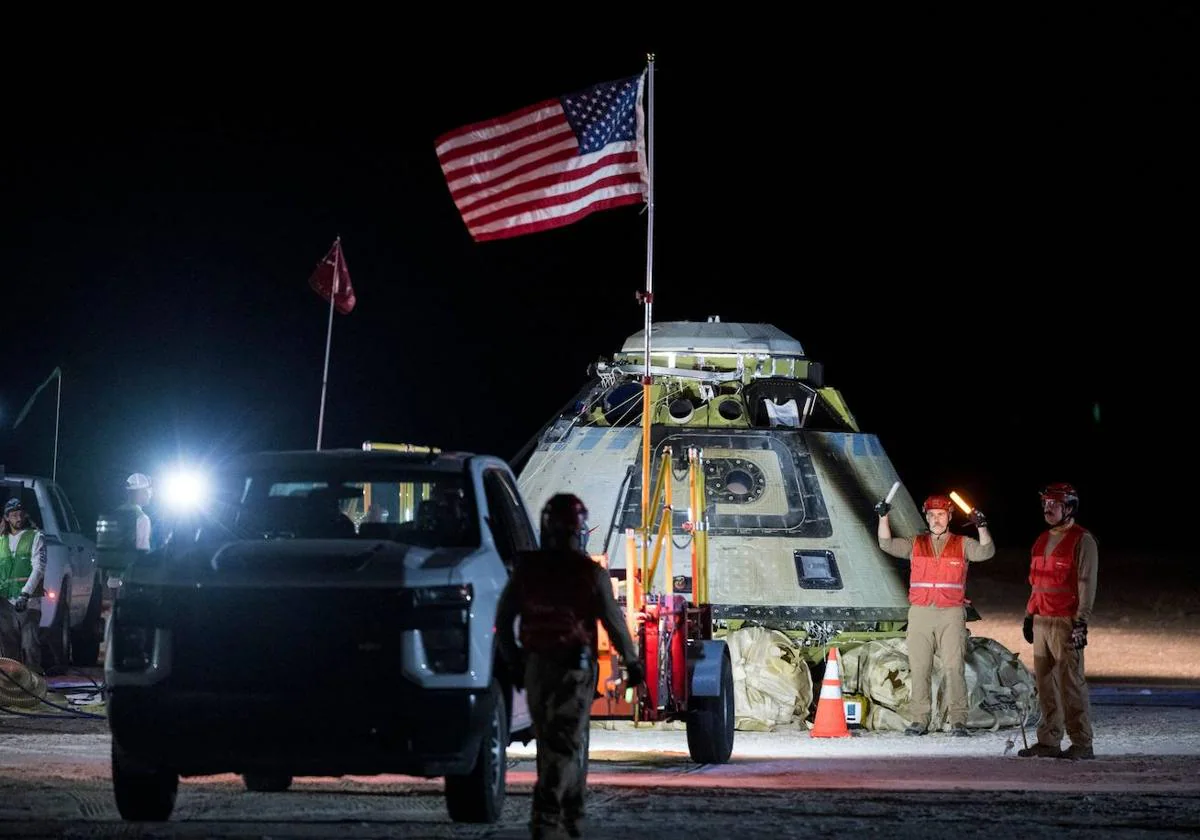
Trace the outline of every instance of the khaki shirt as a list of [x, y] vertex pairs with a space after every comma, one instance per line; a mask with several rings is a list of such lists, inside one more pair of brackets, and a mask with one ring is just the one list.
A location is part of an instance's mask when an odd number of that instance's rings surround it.
[[[979, 562], [987, 560], [993, 557], [995, 553], [995, 541], [990, 542], [986, 547], [976, 539], [963, 535], [964, 556], [968, 562]], [[889, 539], [879, 539], [879, 547], [891, 556], [903, 559], [911, 559], [914, 540], [910, 538], [898, 537], [893, 536]], [[936, 555], [940, 555], [952, 533], [946, 531], [940, 536], [929, 535]]]

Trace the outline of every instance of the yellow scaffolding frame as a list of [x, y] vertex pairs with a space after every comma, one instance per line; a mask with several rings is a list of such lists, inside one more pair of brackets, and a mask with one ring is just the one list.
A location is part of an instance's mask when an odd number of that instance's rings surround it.
[[[673, 493], [672, 456], [671, 447], [666, 446], [660, 459], [658, 480], [656, 482], [651, 510], [661, 515], [657, 529], [654, 528], [652, 519], [644, 532], [646, 547], [643, 553], [643, 569], [646, 568], [646, 554], [649, 550], [649, 538], [651, 530], [656, 530], [652, 554], [649, 560], [649, 569], [643, 576], [643, 581], [648, 581], [647, 590], [653, 590], [660, 556], [666, 544], [665, 561], [666, 584], [664, 588], [667, 594], [673, 593], [673, 579], [671, 557], [671, 538], [673, 530], [673, 516], [672, 497]], [[660, 498], [664, 505], [659, 509]]]
[[705, 484], [704, 479], [702, 450], [696, 447], [690, 447], [688, 451], [689, 479], [689, 508], [688, 519], [692, 532], [692, 589], [693, 603], [697, 605], [708, 603], [707, 527]]
[[[627, 602], [636, 612], [644, 609], [644, 595], [656, 591], [655, 583], [660, 559], [664, 559], [665, 583], [663, 590], [667, 595], [675, 594], [672, 558], [673, 537], [673, 451], [668, 445], [659, 457], [659, 469], [652, 493], [643, 485], [644, 511], [642, 525], [635, 534], [633, 528], [626, 531], [626, 557], [636, 561], [641, 582], [641, 598], [635, 599], [632, 577], [627, 571]], [[702, 450], [691, 446], [688, 450], [688, 481], [689, 497], [687, 526], [692, 532], [692, 602], [698, 604], [708, 603], [707, 545], [707, 523]], [[650, 471], [644, 468], [644, 476]]]

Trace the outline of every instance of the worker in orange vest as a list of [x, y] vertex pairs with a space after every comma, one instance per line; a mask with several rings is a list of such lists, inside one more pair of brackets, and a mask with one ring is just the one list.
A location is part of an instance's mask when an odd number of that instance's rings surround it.
[[951, 533], [949, 528], [954, 506], [950, 498], [942, 495], [931, 495], [925, 501], [922, 509], [930, 531], [912, 538], [893, 537], [889, 520], [890, 505], [884, 500], [875, 507], [879, 520], [877, 534], [880, 548], [890, 555], [911, 561], [907, 639], [911, 681], [907, 735], [924, 735], [928, 731], [931, 713], [931, 688], [934, 654], [940, 657], [944, 668], [948, 721], [951, 733], [956, 736], [970, 736], [966, 725], [968, 712], [965, 676], [965, 657], [967, 633], [965, 623], [965, 589], [969, 563], [987, 560], [994, 556], [995, 547], [984, 516], [977, 508], [969, 515], [979, 534], [979, 540]]
[[[1092, 760], [1094, 753], [1083, 653], [1097, 588], [1098, 546], [1094, 536], [1074, 521], [1080, 500], [1073, 485], [1055, 482], [1040, 492], [1044, 520], [1051, 527], [1037, 538], [1032, 549], [1030, 573], [1031, 595], [1027, 604], [1023, 630], [1026, 641], [1033, 645], [1035, 677], [1041, 714], [1037, 743], [1017, 753], [1022, 757], [1048, 757]], [[1066, 750], [1060, 749], [1064, 732], [1072, 742]]]

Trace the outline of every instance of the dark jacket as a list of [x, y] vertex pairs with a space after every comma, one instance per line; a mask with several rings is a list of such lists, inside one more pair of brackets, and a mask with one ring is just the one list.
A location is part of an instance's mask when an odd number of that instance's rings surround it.
[[[524, 654], [534, 653], [547, 656], [577, 656], [582, 647], [589, 647], [594, 658], [597, 652], [597, 621], [602, 622], [618, 652], [626, 663], [637, 659], [621, 607], [613, 596], [609, 573], [582, 552], [566, 550], [540, 550], [520, 553], [498, 606], [496, 624], [499, 648], [506, 661], [518, 663]], [[513, 623], [518, 615], [521, 619], [520, 634], [521, 647], [517, 646]]]

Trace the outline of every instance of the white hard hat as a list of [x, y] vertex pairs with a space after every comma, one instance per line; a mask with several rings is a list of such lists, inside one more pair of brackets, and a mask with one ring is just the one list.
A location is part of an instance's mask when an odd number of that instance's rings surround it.
[[151, 486], [150, 478], [144, 474], [140, 473], [133, 473], [125, 480], [126, 489], [133, 490], [149, 489]]

